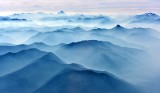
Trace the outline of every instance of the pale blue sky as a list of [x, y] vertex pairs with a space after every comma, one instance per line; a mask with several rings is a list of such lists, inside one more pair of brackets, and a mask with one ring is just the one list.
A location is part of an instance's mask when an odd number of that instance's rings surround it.
[[131, 14], [148, 12], [152, 12], [159, 13], [160, 11], [160, 1], [158, 0], [0, 0], [0, 11], [1, 13], [6, 12], [56, 12], [62, 10], [63, 10], [69, 13], [89, 13], [114, 14]]

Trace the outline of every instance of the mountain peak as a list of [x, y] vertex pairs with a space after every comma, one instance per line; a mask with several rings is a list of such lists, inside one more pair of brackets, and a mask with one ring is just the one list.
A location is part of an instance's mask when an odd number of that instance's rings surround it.
[[62, 15], [66, 13], [64, 11], [60, 11], [59, 10], [58, 14]]
[[92, 46], [96, 47], [100, 47], [108, 45], [113, 45], [109, 42], [107, 42], [95, 40], [84, 40], [86, 41], [74, 42], [69, 44], [64, 47], [70, 47], [68, 48], [73, 47], [81, 47], [81, 48], [85, 46], [86, 47], [94, 47]]
[[66, 63], [64, 62], [58, 57], [54, 54], [53, 53], [49, 53], [45, 55], [41, 58], [37, 60], [43, 61], [41, 60], [50, 61], [54, 61], [64, 64], [62, 63]]
[[122, 25], [117, 24], [116, 26], [111, 29], [114, 30], [124, 30], [127, 29], [121, 26]]
[[80, 27], [76, 27], [72, 29], [75, 31], [86, 31]]
[[157, 14], [153, 13], [146, 13], [143, 15], [150, 16], [159, 16]]
[[153, 20], [152, 18], [159, 18], [159, 15], [158, 15], [154, 13], [144, 13], [146, 14], [137, 15], [136, 17], [144, 19], [145, 18], [151, 18]]
[[120, 25], [118, 24], [115, 26], [118, 27], [118, 28], [123, 26]]

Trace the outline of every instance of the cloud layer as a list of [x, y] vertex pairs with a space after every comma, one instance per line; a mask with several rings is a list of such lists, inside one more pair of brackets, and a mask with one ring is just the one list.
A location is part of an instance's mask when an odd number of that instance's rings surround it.
[[160, 10], [160, 1], [156, 0], [120, 0], [122, 1], [116, 0], [0, 0], [0, 12], [56, 12], [62, 10], [69, 12], [73, 12], [80, 13], [78, 12], [89, 13], [96, 13], [115, 14], [120, 13], [123, 14], [130, 14], [148, 12], [157, 12], [157, 14]]

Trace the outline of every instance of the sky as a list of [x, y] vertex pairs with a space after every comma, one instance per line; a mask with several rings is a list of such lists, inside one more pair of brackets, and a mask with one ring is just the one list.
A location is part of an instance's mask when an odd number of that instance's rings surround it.
[[0, 12], [1, 14], [5, 13], [9, 13], [26, 12], [49, 12], [54, 13], [62, 10], [68, 13], [85, 13], [102, 14], [119, 14], [117, 15], [124, 14], [133, 14], [151, 12], [156, 13], [160, 13], [160, 0], [0, 0]]

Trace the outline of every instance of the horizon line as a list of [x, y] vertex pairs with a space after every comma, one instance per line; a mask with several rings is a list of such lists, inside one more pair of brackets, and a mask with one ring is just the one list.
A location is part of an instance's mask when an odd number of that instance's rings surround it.
[[[123, 15], [139, 15], [147, 13], [153, 13], [159, 15], [160, 15], [160, 13], [158, 12], [144, 12], [134, 13], [130, 14], [126, 12], [126, 13], [119, 14], [111, 12], [98, 12], [100, 13], [96, 12], [74, 12], [66, 11], [68, 12], [64, 11], [65, 14], [70, 15], [80, 14], [89, 15], [116, 15], [114, 16]], [[5, 15], [3, 16], [8, 15], [16, 14], [27, 13], [25, 14], [30, 13], [34, 13], [35, 14], [40, 13], [53, 14], [59, 14], [57, 13], [61, 11], [53, 12], [49, 11], [51, 12], [47, 11], [49, 12], [46, 11], [44, 13], [44, 11], [30, 12], [24, 12], [20, 11], [18, 12], [14, 11], [4, 12], [0, 11], [0, 16], [1, 16]]]

